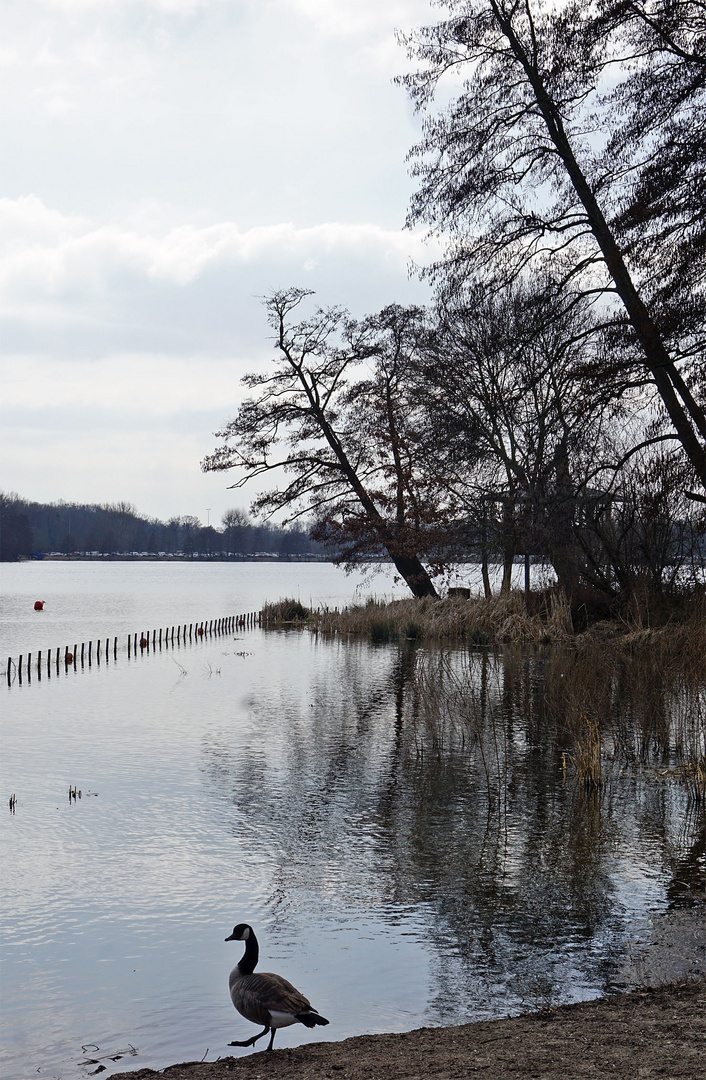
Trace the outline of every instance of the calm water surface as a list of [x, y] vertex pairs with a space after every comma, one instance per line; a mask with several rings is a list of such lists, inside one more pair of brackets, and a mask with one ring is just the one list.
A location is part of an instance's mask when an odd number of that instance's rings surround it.
[[[171, 649], [2, 688], [2, 798], [17, 794], [16, 813], [2, 815], [3, 1078], [90, 1076], [98, 1058], [108, 1072], [242, 1052], [226, 1045], [253, 1032], [229, 1004], [226, 979], [242, 948], [223, 940], [237, 921], [252, 921], [260, 937], [262, 967], [290, 977], [332, 1023], [311, 1034], [298, 1026], [278, 1033], [277, 1045], [457, 1022], [594, 996], [625, 982], [625, 961], [680, 901], [676, 880], [703, 881], [702, 822], [689, 815], [679, 789], [617, 779], [598, 802], [581, 800], [553, 762], [541, 760], [537, 731], [522, 693], [510, 699], [503, 684], [513, 776], [502, 811], [490, 813], [481, 761], [470, 745], [452, 741], [436, 748], [419, 717], [412, 675], [423, 650], [321, 642], [308, 634], [251, 631]], [[270, 598], [299, 591], [303, 602], [345, 602], [356, 586], [328, 567], [263, 567], [257, 595], [234, 577], [227, 597], [218, 574], [179, 575], [181, 566], [111, 564], [122, 569], [122, 591], [77, 569], [91, 564], [47, 565], [42, 596], [69, 604], [66, 580], [80, 582], [82, 597], [118, 597], [115, 609], [85, 613], [118, 633], [115, 618], [145, 620], [149, 602], [165, 624], [253, 609]], [[169, 590], [176, 587], [179, 610], [168, 610]], [[83, 798], [70, 802], [67, 788], [76, 785]]]
[[[246, 562], [230, 564], [219, 562], [91, 562], [50, 560], [0, 564], [0, 655], [4, 658], [97, 639], [118, 636], [122, 646], [129, 634], [182, 623], [210, 620], [260, 609], [264, 602], [292, 596], [307, 605], [341, 606], [360, 596], [396, 597], [406, 595], [406, 588], [397, 584], [388, 567], [376, 574], [357, 573], [349, 576], [329, 563]], [[44, 611], [34, 612], [34, 600], [46, 600]]]

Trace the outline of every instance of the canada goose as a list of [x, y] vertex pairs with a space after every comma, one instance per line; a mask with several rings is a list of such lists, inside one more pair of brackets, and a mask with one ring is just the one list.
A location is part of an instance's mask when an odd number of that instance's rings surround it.
[[272, 1050], [276, 1029], [299, 1022], [310, 1028], [319, 1025], [327, 1025], [329, 1021], [317, 1013], [306, 998], [291, 984], [279, 975], [268, 973], [253, 974], [259, 958], [259, 947], [253, 928], [247, 924], [237, 924], [226, 941], [245, 941], [245, 952], [239, 963], [230, 973], [229, 986], [232, 1003], [241, 1015], [252, 1022], [263, 1025], [265, 1029], [246, 1041], [232, 1041], [227, 1045], [247, 1047], [254, 1044], [257, 1040], [271, 1031], [271, 1038], [266, 1050]]

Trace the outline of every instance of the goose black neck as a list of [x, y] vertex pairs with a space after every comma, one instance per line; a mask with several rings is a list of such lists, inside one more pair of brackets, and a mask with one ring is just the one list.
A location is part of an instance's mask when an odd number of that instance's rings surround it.
[[238, 965], [238, 967], [242, 974], [247, 975], [252, 974], [257, 964], [259, 956], [259, 948], [257, 938], [251, 928], [249, 935], [245, 942], [245, 951]]

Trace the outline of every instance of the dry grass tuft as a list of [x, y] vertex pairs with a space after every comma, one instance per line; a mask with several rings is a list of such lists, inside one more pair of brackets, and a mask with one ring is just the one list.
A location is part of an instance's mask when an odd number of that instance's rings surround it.
[[575, 744], [573, 752], [568, 755], [576, 770], [578, 781], [588, 791], [597, 790], [603, 786], [603, 742], [601, 729], [597, 719], [584, 715], [578, 730], [575, 734]]
[[262, 624], [267, 628], [278, 628], [287, 625], [305, 625], [312, 619], [312, 612], [297, 600], [290, 598], [283, 598], [276, 602], [266, 603], [262, 610]]

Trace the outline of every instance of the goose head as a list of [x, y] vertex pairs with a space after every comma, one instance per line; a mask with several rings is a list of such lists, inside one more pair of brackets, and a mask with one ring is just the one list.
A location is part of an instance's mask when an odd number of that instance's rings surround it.
[[252, 928], [247, 924], [242, 923], [236, 925], [233, 930], [232, 934], [223, 940], [227, 941], [235, 940], [240, 941], [247, 941], [250, 937], [252, 933]]

